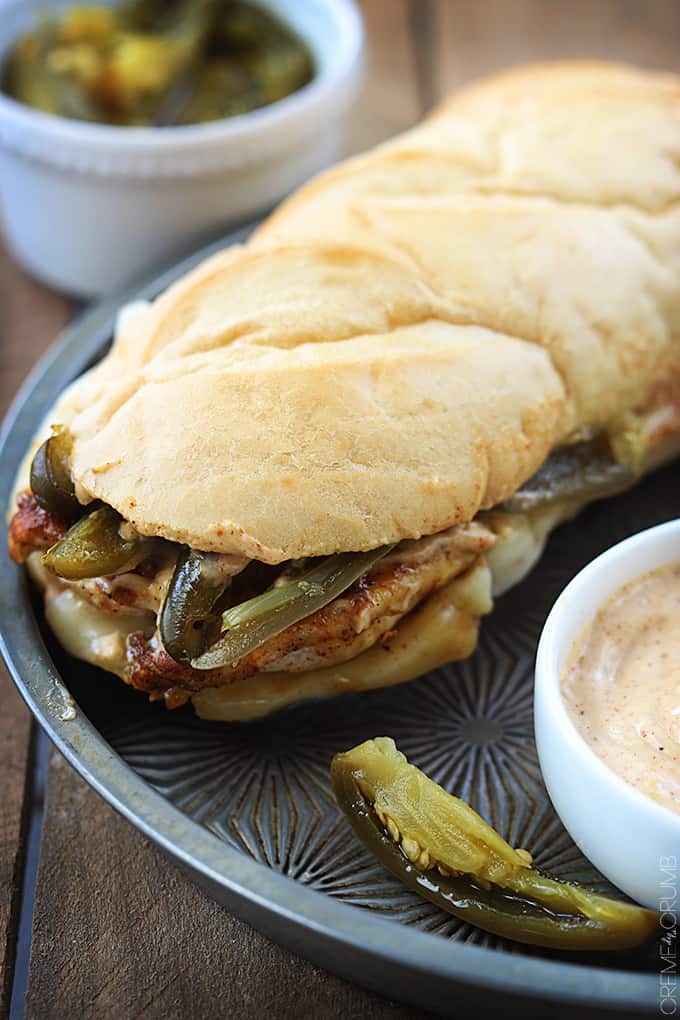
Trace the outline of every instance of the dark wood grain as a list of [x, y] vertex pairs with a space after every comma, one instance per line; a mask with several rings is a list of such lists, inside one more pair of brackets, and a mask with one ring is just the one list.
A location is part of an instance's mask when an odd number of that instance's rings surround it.
[[411, 126], [422, 116], [423, 108], [416, 75], [416, 56], [411, 32], [413, 0], [365, 0], [361, 3], [366, 29], [365, 81], [349, 123], [346, 148], [348, 154], [364, 150]]
[[21, 876], [24, 852], [30, 773], [29, 769], [31, 733], [30, 716], [11, 685], [4, 669], [0, 667], [0, 846], [0, 1019], [8, 1014], [16, 944], [21, 887]]
[[356, 1017], [371, 1020], [416, 1020], [422, 1013], [386, 1001], [321, 971], [272, 943], [210, 901], [133, 828], [114, 813], [55, 752], [51, 762], [36, 903], [29, 992], [26, 1008], [26, 1020], [134, 1020], [183, 1020], [225, 1017], [312, 1020]]
[[69, 300], [34, 281], [13, 262], [3, 247], [0, 247], [0, 419], [4, 415], [20, 384], [34, 363], [69, 319], [72, 313], [72, 305]]
[[[30, 748], [32, 728], [29, 714], [11, 684], [4, 668], [0, 663], [0, 1018], [7, 1016], [14, 962], [21, 888], [21, 877], [26, 829], [28, 796], [30, 784]], [[2, 418], [19, 385], [35, 361], [70, 315], [70, 303], [30, 280], [11, 260], [0, 245], [0, 418]], [[0, 492], [0, 501], [4, 506], [5, 494]]]
[[589, 58], [626, 61], [652, 68], [677, 69], [680, 65], [680, 5], [674, 0], [519, 0], [483, 0], [433, 0], [433, 77], [435, 98], [440, 98], [467, 81], [505, 67], [532, 61]]
[[[359, 1017], [369, 1020], [414, 1020], [424, 1014], [389, 1002], [341, 980], [288, 953], [215, 905], [97, 796], [55, 754], [50, 765], [35, 906], [26, 1016], [35, 1020], [67, 1018], [110, 1020], [234, 1017], [275, 1020], [332, 1020]], [[369, 56], [362, 96], [348, 128], [347, 151], [353, 153], [415, 123], [421, 113], [410, 34], [410, 7], [406, 0], [367, 0], [362, 4], [368, 30]], [[33, 304], [43, 312], [46, 334], [53, 335], [69, 307], [36, 285]], [[10, 358], [16, 358], [15, 379], [22, 374], [25, 359], [18, 351], [20, 329], [12, 325]]]
[[[318, 1020], [411, 1020], [423, 1014], [362, 991], [289, 954], [216, 906], [91, 791], [57, 755], [50, 766], [35, 911], [26, 1016], [35, 1020], [91, 1017], [104, 1020], [240, 1017], [246, 1020]], [[677, 67], [680, 60], [680, 5], [674, 0], [373, 0], [363, 0], [368, 36], [367, 79], [348, 134], [347, 152], [357, 151], [411, 125], [435, 100], [459, 84], [497, 68], [531, 60], [581, 56], [631, 60], [647, 66]], [[12, 395], [30, 364], [68, 318], [69, 302], [34, 283], [0, 256], [0, 405]], [[17, 865], [21, 852], [21, 819], [25, 799], [29, 738], [28, 719], [7, 686], [0, 683], [0, 766], [3, 770], [3, 796], [0, 800], [0, 962], [7, 983], [10, 919], [16, 911]]]

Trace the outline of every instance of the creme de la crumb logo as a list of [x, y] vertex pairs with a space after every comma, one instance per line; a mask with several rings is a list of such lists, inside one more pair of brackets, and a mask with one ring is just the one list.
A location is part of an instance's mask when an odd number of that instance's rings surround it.
[[662, 934], [659, 944], [659, 1014], [666, 1016], [674, 1016], [678, 1010], [678, 998], [677, 979], [678, 975], [677, 946], [678, 920], [678, 858], [674, 856], [664, 856], [659, 859], [659, 909]]

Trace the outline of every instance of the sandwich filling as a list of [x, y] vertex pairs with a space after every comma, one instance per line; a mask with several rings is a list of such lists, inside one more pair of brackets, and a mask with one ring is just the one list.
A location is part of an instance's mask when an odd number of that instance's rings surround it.
[[112, 508], [103, 503], [80, 504], [70, 472], [68, 431], [57, 428], [32, 460], [30, 486], [19, 493], [9, 532], [9, 549], [16, 562], [25, 562], [45, 594], [48, 620], [68, 652], [120, 675], [126, 682], [173, 709], [192, 698], [200, 714], [223, 718], [247, 718], [299, 699], [400, 682], [473, 651], [480, 617], [491, 609], [491, 588], [496, 595], [521, 579], [539, 557], [549, 530], [588, 502], [629, 487], [641, 473], [676, 452], [680, 430], [680, 408], [673, 402], [644, 415], [626, 415], [609, 433], [579, 438], [556, 451], [506, 504], [481, 513], [472, 522], [374, 551], [288, 561], [276, 567], [237, 555], [201, 552], [163, 539], [142, 536]]

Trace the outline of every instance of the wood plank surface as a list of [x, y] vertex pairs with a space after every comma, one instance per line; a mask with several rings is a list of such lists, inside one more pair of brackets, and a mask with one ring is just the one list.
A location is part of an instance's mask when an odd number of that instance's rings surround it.
[[627, 61], [647, 67], [675, 70], [680, 66], [680, 4], [675, 0], [510, 0], [433, 0], [431, 37], [433, 41], [432, 77], [434, 98], [440, 98], [467, 81], [509, 66], [532, 61], [589, 58]]
[[416, 59], [411, 32], [413, 15], [413, 0], [363, 0], [361, 5], [366, 31], [365, 80], [348, 126], [346, 148], [347, 154], [353, 154], [374, 145], [411, 126], [421, 118], [423, 109], [416, 76]]
[[[0, 664], [0, 987], [0, 1019], [8, 1014], [16, 944], [30, 779], [30, 749], [32, 729], [30, 716], [10, 682], [4, 667]], [[11, 260], [4, 249], [0, 247], [0, 419], [4, 416], [19, 384], [37, 358], [70, 315], [69, 302], [29, 279]], [[4, 516], [5, 493], [0, 493]]]
[[4, 247], [0, 246], [0, 419], [3, 417], [20, 384], [35, 362], [71, 317], [73, 306], [69, 300], [31, 279], [10, 257]]
[[26, 1020], [134, 1020], [202, 1020], [206, 1018], [266, 1018], [270, 1020], [331, 1020], [354, 1017], [369, 1020], [416, 1020], [423, 1013], [393, 1004], [326, 973], [275, 945], [213, 903], [77, 777], [60, 756], [54, 752], [49, 773], [41, 859], [34, 917], [33, 949]]
[[[353, 986], [288, 953], [214, 904], [86, 786], [57, 754], [53, 754], [49, 770], [35, 906], [26, 1016], [35, 1020], [63, 1020], [94, 1018], [98, 1020], [174, 1020], [227, 1017], [312, 1020], [359, 1017], [369, 1020], [413, 1020], [424, 1015]], [[365, 84], [348, 132], [347, 152], [359, 150], [413, 124], [421, 114], [410, 35], [411, 10], [407, 0], [367, 0], [362, 4], [368, 31], [369, 54]], [[37, 288], [35, 303], [49, 302], [45, 331], [54, 334], [60, 316], [49, 295]], [[17, 379], [26, 366], [11, 337]]]
[[18, 924], [21, 887], [21, 877], [24, 854], [30, 772], [29, 768], [30, 758], [31, 726], [29, 715], [18, 695], [11, 685], [3, 667], [0, 666], [0, 770], [2, 789], [0, 797], [0, 1019], [8, 1015]]
[[[358, 989], [287, 953], [215, 905], [86, 786], [56, 754], [50, 764], [36, 899], [26, 1015], [34, 1020], [93, 1018], [108, 1020], [238, 1017], [245, 1020], [415, 1019], [423, 1014]], [[436, 99], [460, 83], [494, 69], [527, 60], [587, 56], [634, 60], [648, 66], [677, 66], [680, 59], [680, 4], [669, 0], [363, 0], [368, 36], [367, 79], [349, 131], [347, 149], [352, 153], [411, 125]], [[0, 805], [0, 1018], [7, 999], [16, 910], [30, 730], [26, 715], [5, 682], [0, 682], [0, 765], [4, 774]], [[0, 401], [6, 401], [37, 355], [69, 317], [69, 302], [32, 282], [0, 255]]]

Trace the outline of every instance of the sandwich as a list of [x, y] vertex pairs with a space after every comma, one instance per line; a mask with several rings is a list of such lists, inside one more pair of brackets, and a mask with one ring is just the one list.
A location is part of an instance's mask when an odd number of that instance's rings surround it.
[[299, 701], [401, 683], [473, 652], [482, 615], [536, 563], [550, 530], [594, 499], [618, 492], [680, 451], [680, 78], [610, 64], [574, 63], [530, 67], [497, 75], [453, 96], [415, 129], [318, 177], [281, 206], [246, 243], [212, 257], [149, 304], [138, 303], [122, 310], [111, 352], [67, 390], [49, 413], [20, 473], [9, 531], [9, 548], [44, 591], [47, 620], [68, 653], [102, 667], [171, 709], [191, 700], [200, 717], [247, 720]]

